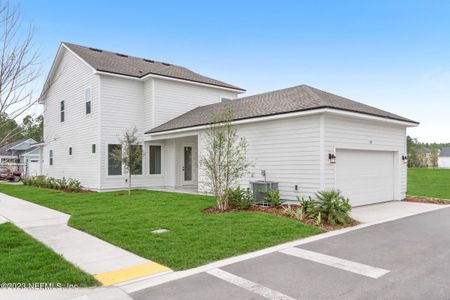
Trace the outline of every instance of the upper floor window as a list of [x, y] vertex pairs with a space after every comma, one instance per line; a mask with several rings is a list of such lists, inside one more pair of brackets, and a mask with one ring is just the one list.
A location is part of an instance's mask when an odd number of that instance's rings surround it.
[[53, 150], [49, 150], [49, 165], [53, 165]]
[[96, 144], [92, 144], [91, 149], [92, 153], [96, 153]]
[[72, 153], [72, 147], [69, 147], [69, 154], [71, 157]]
[[91, 88], [86, 88], [85, 91], [85, 104], [86, 114], [90, 114], [91, 112]]
[[61, 101], [60, 104], [60, 122], [64, 122], [65, 120], [65, 108], [64, 101]]

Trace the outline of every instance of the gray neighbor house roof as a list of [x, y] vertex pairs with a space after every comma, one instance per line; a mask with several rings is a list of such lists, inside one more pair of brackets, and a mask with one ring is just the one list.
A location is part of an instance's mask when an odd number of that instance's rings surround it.
[[439, 155], [439, 157], [450, 157], [450, 147], [445, 147], [441, 149]]
[[353, 112], [395, 120], [418, 124], [418, 122], [402, 117], [398, 115], [339, 96], [305, 85], [300, 85], [293, 87], [269, 92], [237, 99], [231, 101], [219, 103], [198, 107], [167, 122], [146, 132], [148, 134], [198, 126], [209, 124], [213, 116], [230, 108], [234, 114], [234, 120], [240, 120], [296, 112], [329, 108], [349, 112]]
[[127, 55], [94, 48], [87, 47], [65, 42], [61, 43], [80, 57], [91, 66], [98, 71], [140, 78], [150, 74], [166, 77], [185, 80], [200, 83], [221, 87], [242, 91], [246, 90], [230, 84], [201, 75], [181, 66]]
[[7, 144], [2, 147], [0, 147], [0, 156], [13, 156], [17, 155], [17, 152], [9, 149], [13, 148], [18, 145], [27, 140], [28, 139], [20, 139], [22, 140], [15, 141]]

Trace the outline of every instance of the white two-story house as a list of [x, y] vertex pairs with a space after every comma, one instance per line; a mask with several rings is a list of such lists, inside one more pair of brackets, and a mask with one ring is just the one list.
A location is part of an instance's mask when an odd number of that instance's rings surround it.
[[340, 189], [351, 199], [353, 206], [376, 202], [403, 199], [406, 191], [406, 128], [419, 123], [400, 116], [304, 85], [242, 98], [237, 98], [245, 89], [203, 76], [180, 66], [62, 42], [45, 85], [41, 101], [44, 106], [44, 175], [56, 177], [69, 177], [79, 179], [84, 187], [98, 191], [126, 188], [127, 180], [124, 168], [112, 163], [112, 153], [127, 130], [137, 127], [143, 151], [142, 167], [133, 175], [133, 188], [175, 189], [180, 188], [205, 190], [204, 172], [198, 164], [204, 148], [204, 132], [213, 115], [229, 106], [235, 114], [234, 124], [238, 127], [239, 134], [248, 140], [248, 156], [253, 165], [240, 184], [245, 187], [252, 181], [262, 179], [260, 171], [265, 170], [267, 179], [278, 182], [282, 198], [292, 200], [325, 189]]

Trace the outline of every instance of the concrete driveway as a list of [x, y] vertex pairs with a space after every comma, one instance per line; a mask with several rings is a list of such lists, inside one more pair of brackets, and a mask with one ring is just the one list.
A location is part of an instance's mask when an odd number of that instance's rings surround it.
[[297, 245], [249, 259], [141, 290], [130, 294], [134, 299], [448, 299], [450, 291], [450, 207], [363, 228], [308, 243]]

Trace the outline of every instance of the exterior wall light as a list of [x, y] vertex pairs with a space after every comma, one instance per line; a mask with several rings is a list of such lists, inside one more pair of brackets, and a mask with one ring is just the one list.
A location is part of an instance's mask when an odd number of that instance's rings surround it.
[[329, 163], [331, 164], [335, 164], [336, 162], [336, 155], [332, 153], [330, 153], [329, 156]]
[[408, 161], [408, 157], [404, 155], [402, 155], [402, 160], [404, 164], [405, 162], [405, 165]]

